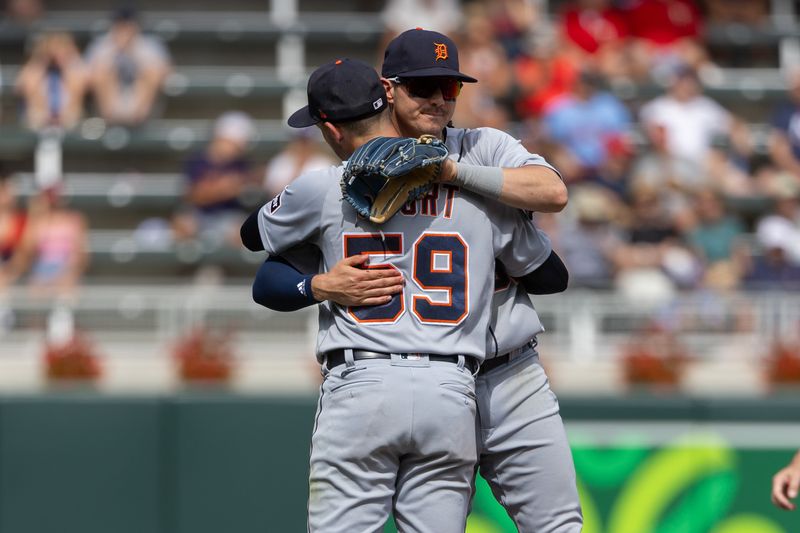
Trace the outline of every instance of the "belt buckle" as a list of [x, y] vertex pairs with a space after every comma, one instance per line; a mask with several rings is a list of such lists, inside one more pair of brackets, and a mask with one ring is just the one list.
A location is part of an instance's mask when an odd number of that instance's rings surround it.
[[400, 354], [400, 358], [404, 360], [417, 361], [421, 360], [422, 358], [422, 354], [420, 353], [403, 353], [405, 354]]

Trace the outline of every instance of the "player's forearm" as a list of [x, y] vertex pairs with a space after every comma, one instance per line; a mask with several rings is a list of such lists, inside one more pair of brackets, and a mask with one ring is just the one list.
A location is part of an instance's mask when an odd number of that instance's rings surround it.
[[498, 200], [503, 203], [515, 207], [531, 211], [547, 213], [562, 211], [567, 204], [568, 194], [566, 186], [556, 172], [542, 165], [530, 165], [517, 168], [503, 168], [503, 187]]
[[568, 198], [567, 188], [557, 173], [544, 165], [528, 165], [517, 168], [484, 167], [453, 162], [449, 159], [442, 171], [441, 181], [454, 183], [483, 196], [497, 200], [510, 206], [537, 212], [559, 212], [566, 206]]
[[260, 305], [276, 311], [285, 312], [298, 310], [319, 303], [314, 299], [311, 289], [311, 276], [307, 276], [301, 273], [290, 264], [278, 256], [271, 256], [262, 265], [257, 272], [252, 289], [253, 300]]

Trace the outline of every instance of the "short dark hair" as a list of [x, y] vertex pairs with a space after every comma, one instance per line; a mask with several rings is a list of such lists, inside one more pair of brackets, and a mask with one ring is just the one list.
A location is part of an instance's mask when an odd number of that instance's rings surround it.
[[380, 122], [389, 116], [388, 115], [385, 109], [380, 112], [369, 116], [365, 118], [351, 121], [335, 123], [336, 126], [348, 131], [351, 135], [362, 136], [367, 134], [378, 126]]

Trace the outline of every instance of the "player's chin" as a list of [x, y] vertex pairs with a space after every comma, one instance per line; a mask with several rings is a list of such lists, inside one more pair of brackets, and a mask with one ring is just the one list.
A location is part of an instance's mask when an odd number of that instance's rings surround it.
[[417, 129], [420, 130], [420, 134], [429, 134], [437, 136], [440, 134], [448, 122], [448, 117], [440, 114], [426, 114], [424, 113], [419, 116], [417, 123]]

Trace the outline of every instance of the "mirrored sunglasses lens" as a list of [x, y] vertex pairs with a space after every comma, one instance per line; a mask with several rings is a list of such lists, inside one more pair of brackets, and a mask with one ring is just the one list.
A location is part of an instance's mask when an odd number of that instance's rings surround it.
[[457, 79], [415, 78], [405, 82], [409, 92], [412, 96], [422, 98], [429, 98], [438, 90], [442, 92], [442, 97], [446, 100], [454, 100], [460, 93], [462, 83]]
[[417, 78], [416, 79], [412, 79], [407, 82], [408, 90], [411, 95], [421, 98], [430, 98], [438, 88], [438, 84], [435, 79]]
[[442, 95], [445, 100], [454, 100], [460, 94], [461, 86], [461, 82], [457, 80], [451, 79], [442, 80], [440, 84]]

